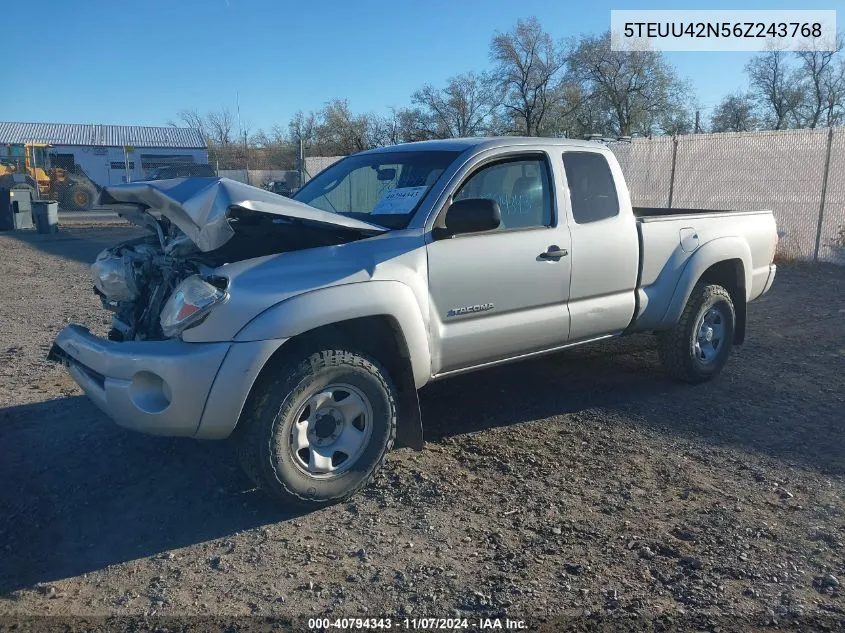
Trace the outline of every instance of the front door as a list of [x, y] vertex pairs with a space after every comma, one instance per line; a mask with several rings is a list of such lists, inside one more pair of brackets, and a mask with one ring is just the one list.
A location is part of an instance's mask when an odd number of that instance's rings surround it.
[[451, 199], [488, 198], [498, 201], [503, 221], [498, 230], [432, 241], [428, 246], [428, 255], [433, 373], [438, 374], [551, 348], [565, 343], [569, 335], [569, 317], [567, 305], [570, 276], [570, 239], [567, 224], [556, 212], [552, 179], [547, 156], [534, 153], [509, 157], [484, 164], [471, 173], [456, 190]]

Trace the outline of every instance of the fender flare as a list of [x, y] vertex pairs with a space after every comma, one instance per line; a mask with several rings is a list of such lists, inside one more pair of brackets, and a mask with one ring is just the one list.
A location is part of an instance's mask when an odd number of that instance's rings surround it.
[[729, 260], [737, 259], [742, 262], [744, 279], [745, 298], [746, 302], [751, 289], [752, 261], [750, 249], [746, 241], [740, 237], [729, 236], [715, 239], [698, 248], [688, 260], [679, 278], [672, 296], [661, 322], [664, 327], [671, 327], [679, 320], [695, 285], [709, 268], [718, 263]]
[[234, 337], [235, 342], [290, 338], [322, 326], [362, 317], [381, 316], [391, 317], [396, 321], [405, 340], [415, 387], [419, 388], [429, 381], [431, 374], [431, 356], [427, 327], [423, 319], [420, 307], [410, 287], [398, 281], [380, 280], [332, 286], [301, 294], [282, 301], [268, 308], [248, 322]]

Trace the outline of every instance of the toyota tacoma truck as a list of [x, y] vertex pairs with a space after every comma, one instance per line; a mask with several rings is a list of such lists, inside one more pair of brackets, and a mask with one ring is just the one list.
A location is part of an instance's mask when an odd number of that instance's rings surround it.
[[349, 497], [373, 476], [394, 444], [422, 449], [423, 437], [417, 391], [432, 381], [630, 333], [653, 332], [667, 373], [691, 384], [716, 377], [746, 333], [746, 305], [770, 289], [775, 275], [776, 227], [772, 212], [634, 208], [615, 156], [603, 144], [562, 139], [487, 138], [433, 141], [380, 148], [349, 156], [318, 174], [290, 199], [222, 178], [183, 178], [105, 187], [100, 201], [149, 231], [148, 236], [103, 250], [91, 268], [95, 291], [114, 318], [107, 340], [76, 324], [59, 332], [49, 357], [62, 363], [95, 404], [122, 426], [152, 434], [213, 439], [232, 438], [245, 470], [256, 484], [283, 502], [317, 506]]

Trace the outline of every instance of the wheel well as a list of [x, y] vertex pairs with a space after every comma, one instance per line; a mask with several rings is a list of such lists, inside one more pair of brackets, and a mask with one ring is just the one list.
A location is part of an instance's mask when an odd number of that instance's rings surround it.
[[369, 354], [378, 360], [391, 372], [398, 370], [402, 359], [407, 360], [409, 356], [404, 337], [398, 324], [392, 317], [385, 315], [357, 318], [321, 326], [294, 336], [279, 349], [276, 354], [293, 351], [300, 351], [304, 348], [311, 348], [315, 345], [338, 345], [350, 350]]
[[252, 391], [281, 365], [288, 360], [312, 351], [317, 347], [334, 347], [365, 354], [377, 360], [387, 371], [399, 394], [396, 445], [422, 449], [423, 442], [420, 409], [406, 341], [398, 322], [388, 314], [351, 319], [314, 328], [293, 337], [282, 345], [267, 361], [253, 384]]
[[716, 284], [725, 288], [728, 292], [734, 305], [736, 316], [736, 323], [734, 339], [734, 344], [739, 345], [743, 343], [745, 337], [746, 321], [746, 293], [744, 267], [742, 260], [738, 259], [730, 259], [715, 264], [709, 268], [702, 274], [700, 281], [710, 284]]

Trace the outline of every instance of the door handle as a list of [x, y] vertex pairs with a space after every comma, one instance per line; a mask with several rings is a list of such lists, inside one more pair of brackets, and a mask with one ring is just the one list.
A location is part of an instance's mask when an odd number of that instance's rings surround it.
[[568, 256], [568, 249], [561, 249], [554, 245], [549, 247], [547, 251], [539, 255], [540, 258], [545, 259], [557, 260], [563, 257]]

